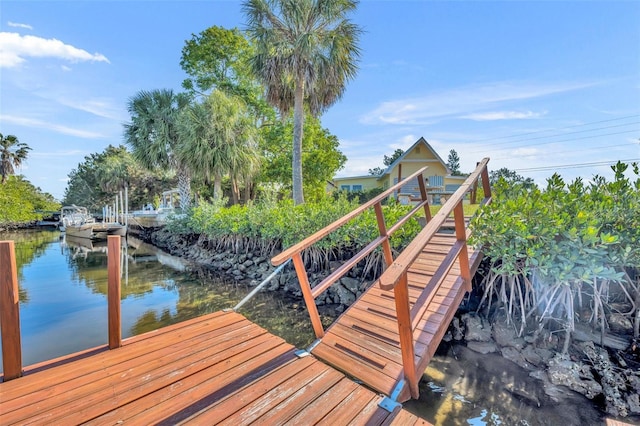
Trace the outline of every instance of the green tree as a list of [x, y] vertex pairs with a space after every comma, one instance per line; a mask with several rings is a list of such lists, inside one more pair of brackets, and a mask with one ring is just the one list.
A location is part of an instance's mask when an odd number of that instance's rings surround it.
[[[342, 168], [346, 162], [346, 158], [339, 148], [339, 142], [336, 136], [331, 134], [328, 129], [322, 127], [320, 120], [309, 115], [305, 121], [302, 156], [303, 169], [304, 191], [318, 196], [326, 191], [326, 182], [332, 179], [336, 172]], [[294, 125], [291, 119], [284, 123], [278, 123], [272, 126], [268, 126], [266, 136], [262, 141], [262, 149], [265, 159], [260, 178], [262, 182], [278, 183], [283, 184], [286, 189], [292, 189], [292, 161], [291, 138], [293, 133]]]
[[495, 170], [494, 170], [489, 173], [489, 181], [492, 186], [496, 184], [500, 178], [505, 179], [507, 183], [514, 184], [522, 184], [526, 188], [533, 188], [536, 186], [534, 180], [531, 178], [526, 178], [516, 173], [516, 172], [505, 167]]
[[453, 176], [461, 176], [462, 174], [460, 170], [460, 159], [457, 153], [454, 149], [451, 149], [448, 156], [447, 165]]
[[345, 17], [354, 10], [357, 3], [351, 0], [310, 0], [299, 2], [279, 0], [249, 0], [244, 3], [249, 35], [255, 43], [256, 52], [251, 61], [253, 68], [266, 87], [266, 100], [280, 111], [282, 117], [286, 117], [293, 106], [294, 121], [292, 167], [293, 199], [296, 205], [304, 202], [303, 187], [302, 148], [305, 102], [311, 114], [317, 116], [340, 98], [345, 89], [346, 82], [354, 77], [357, 71], [356, 62], [360, 53], [357, 44], [361, 30]]
[[[394, 163], [397, 159], [401, 157], [405, 152], [401, 149], [396, 149], [391, 156], [384, 155], [383, 164], [387, 167]], [[370, 175], [379, 176], [383, 174], [386, 168], [376, 167], [368, 170]]]
[[27, 157], [28, 151], [32, 149], [25, 143], [20, 142], [16, 136], [10, 135], [4, 136], [0, 132], [0, 165], [1, 183], [5, 184], [8, 176], [15, 174], [15, 168], [20, 167]]
[[56, 211], [60, 209], [60, 204], [56, 202], [51, 194], [43, 193], [41, 189], [32, 185], [29, 181], [25, 180], [22, 176], [9, 176], [4, 185], [0, 185], [0, 224], [23, 223], [42, 219], [43, 214], [38, 212]]
[[182, 142], [178, 124], [179, 115], [190, 102], [189, 96], [185, 94], [176, 94], [170, 89], [148, 91], [139, 91], [128, 103], [128, 110], [131, 115], [131, 122], [124, 125], [125, 129], [125, 140], [132, 149], [134, 157], [141, 164], [150, 170], [165, 169], [172, 169], [177, 173], [181, 208], [185, 209], [190, 206], [191, 196], [191, 174], [189, 168], [189, 161], [194, 159], [186, 159], [184, 155], [176, 155]]
[[154, 172], [148, 171], [137, 162], [125, 146], [114, 147], [110, 145], [102, 152], [90, 154], [69, 173], [63, 201], [65, 205], [74, 204], [85, 206], [91, 210], [98, 211], [105, 205], [113, 202], [113, 196], [127, 184], [128, 190], [129, 205], [134, 209], [149, 202], [163, 191], [175, 185], [175, 180], [162, 170]]
[[249, 62], [254, 53], [254, 48], [243, 34], [237, 28], [227, 29], [217, 26], [212, 26], [187, 40], [182, 50], [182, 55], [180, 65], [189, 77], [183, 81], [183, 87], [191, 92], [206, 96], [214, 89], [220, 90], [226, 94], [240, 97], [257, 116], [263, 116], [269, 108], [262, 95], [262, 88], [253, 71]]
[[384, 155], [383, 164], [388, 167], [404, 154], [404, 151], [401, 149], [396, 149], [392, 155], [390, 156]]
[[240, 182], [250, 186], [252, 177], [256, 174], [260, 159], [256, 141], [256, 130], [245, 104], [239, 97], [231, 97], [216, 89], [204, 102], [195, 104], [186, 109], [181, 117], [180, 124], [183, 142], [178, 148], [176, 153], [181, 162], [188, 163], [193, 172], [204, 177], [206, 181], [214, 180], [214, 198], [221, 198], [221, 184], [223, 176], [229, 175], [232, 182], [234, 201], [238, 202]]

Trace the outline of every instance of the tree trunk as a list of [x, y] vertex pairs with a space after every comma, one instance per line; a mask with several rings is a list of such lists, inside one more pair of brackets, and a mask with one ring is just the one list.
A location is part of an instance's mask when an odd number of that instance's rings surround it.
[[295, 205], [304, 204], [302, 169], [302, 143], [303, 135], [304, 113], [303, 103], [304, 99], [304, 82], [298, 81], [295, 88], [294, 109], [293, 147], [292, 175], [293, 191], [293, 200]]
[[218, 199], [222, 198], [222, 193], [221, 184], [222, 178], [220, 174], [216, 173], [214, 177], [214, 186], [213, 193], [214, 199]]
[[233, 204], [235, 205], [239, 203], [239, 190], [238, 186], [237, 181], [234, 177], [231, 177], [231, 188]]
[[183, 166], [179, 166], [177, 171], [178, 179], [178, 187], [180, 198], [180, 206], [184, 211], [190, 207], [190, 174], [188, 170]]

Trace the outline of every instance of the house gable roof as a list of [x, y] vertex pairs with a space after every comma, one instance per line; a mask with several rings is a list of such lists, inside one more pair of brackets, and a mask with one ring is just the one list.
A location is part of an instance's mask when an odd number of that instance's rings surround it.
[[385, 170], [380, 177], [384, 176], [390, 173], [397, 164], [398, 164], [411, 152], [420, 144], [424, 144], [426, 147], [433, 155], [443, 166], [447, 171], [447, 175], [452, 173], [447, 165], [438, 154], [422, 136], [416, 142], [391, 164]]

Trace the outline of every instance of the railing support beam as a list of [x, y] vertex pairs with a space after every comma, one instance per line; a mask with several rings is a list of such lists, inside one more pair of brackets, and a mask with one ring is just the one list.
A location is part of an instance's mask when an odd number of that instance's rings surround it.
[[300, 252], [294, 254], [292, 258], [303, 296], [303, 298], [307, 307], [315, 334], [317, 338], [322, 338], [324, 335], [324, 330], [320, 318], [317, 307], [315, 303], [315, 299], [312, 294], [310, 285], [304, 264]]
[[462, 245], [458, 258], [460, 269], [460, 275], [464, 282], [465, 288], [470, 293], [472, 289], [471, 284], [471, 277], [466, 234], [466, 230], [463, 206], [463, 200], [460, 200], [454, 208], [454, 218], [456, 238], [458, 242], [462, 243]]
[[418, 380], [415, 364], [415, 353], [413, 339], [413, 332], [410, 309], [407, 273], [405, 272], [401, 277], [399, 282], [394, 289], [394, 296], [395, 302], [400, 344], [404, 373], [409, 389], [412, 398], [416, 399], [419, 397]]
[[[379, 232], [380, 236], [387, 237], [387, 230], [381, 203], [376, 203], [374, 206]], [[393, 259], [390, 242], [388, 238], [382, 242], [383, 253], [385, 260], [386, 267], [389, 267], [393, 263]]]
[[3, 372], [4, 381], [15, 379], [22, 375], [22, 362], [20, 329], [19, 312], [19, 296], [14, 241], [0, 241], [0, 331], [2, 338]]
[[108, 248], [108, 340], [110, 349], [114, 349], [122, 346], [121, 319], [121, 268], [120, 263], [121, 237], [116, 235], [112, 235], [108, 237], [107, 250]]

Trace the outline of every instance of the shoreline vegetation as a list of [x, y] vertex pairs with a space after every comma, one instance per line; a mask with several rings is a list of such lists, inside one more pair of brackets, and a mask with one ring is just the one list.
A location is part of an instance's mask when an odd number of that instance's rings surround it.
[[[555, 174], [544, 189], [500, 178], [494, 185], [494, 202], [478, 211], [472, 223], [473, 234], [472, 243], [484, 245], [485, 259], [474, 279], [474, 291], [461, 307], [446, 336], [446, 340], [462, 342], [469, 348], [480, 353], [498, 353], [530, 372], [531, 376], [542, 381], [547, 399], [560, 403], [568, 388], [589, 398], [609, 416], [636, 419], [640, 416], [640, 355], [638, 336], [640, 289], [640, 174], [637, 164], [630, 168], [620, 163], [614, 167], [615, 177], [612, 181], [596, 176], [587, 184], [578, 179], [568, 184]], [[255, 286], [274, 270], [268, 260], [283, 249], [352, 211], [362, 200], [349, 200], [344, 193], [296, 206], [292, 201], [263, 198], [260, 202], [228, 206], [225, 199], [200, 203], [183, 215], [171, 218], [165, 227], [137, 230], [143, 239], [170, 253], [191, 261], [199, 271], [224, 280]], [[303, 254], [313, 286], [378, 234], [375, 217], [363, 215]], [[374, 252], [316, 301], [328, 321], [349, 306], [381, 273], [383, 265], [381, 253]], [[301, 294], [294, 271], [286, 270], [265, 288], [284, 299], [301, 302]], [[422, 228], [419, 220], [408, 221], [391, 239], [393, 250], [398, 254]], [[402, 215], [411, 207], [389, 200], [384, 207], [389, 222]], [[465, 215], [472, 215], [477, 207], [466, 204]]]
[[[472, 296], [450, 327], [449, 339], [462, 340], [479, 352], [497, 352], [524, 368], [531, 369], [531, 375], [543, 381], [548, 397], [557, 402], [563, 398], [558, 386], [563, 385], [594, 400], [609, 416], [637, 418], [640, 414], [640, 355], [638, 335], [640, 290], [640, 174], [636, 165], [630, 169], [620, 163], [614, 167], [615, 177], [611, 182], [597, 175], [588, 185], [579, 179], [567, 184], [557, 174], [550, 178], [545, 189], [500, 179], [496, 184], [494, 203], [482, 209], [473, 221], [473, 244], [484, 244], [486, 258], [478, 274]], [[312, 204], [294, 205], [290, 200], [224, 207], [224, 202], [202, 204], [194, 208], [185, 220], [172, 220], [166, 229], [147, 235], [153, 243], [173, 253], [207, 266], [212, 274], [255, 286], [274, 269], [267, 260], [280, 251], [351, 211], [358, 203], [339, 197]], [[313, 286], [376, 236], [375, 218], [366, 216], [347, 225], [341, 233], [327, 238], [303, 254]], [[381, 253], [374, 253], [316, 302], [320, 305], [336, 305], [338, 313], [353, 302], [382, 271]], [[286, 272], [267, 288], [300, 300], [301, 295], [294, 273]], [[422, 226], [416, 220], [408, 222], [392, 241], [392, 248], [398, 252], [418, 233]], [[383, 208], [390, 222], [409, 208], [391, 201]], [[625, 176], [631, 172], [635, 180]]]

